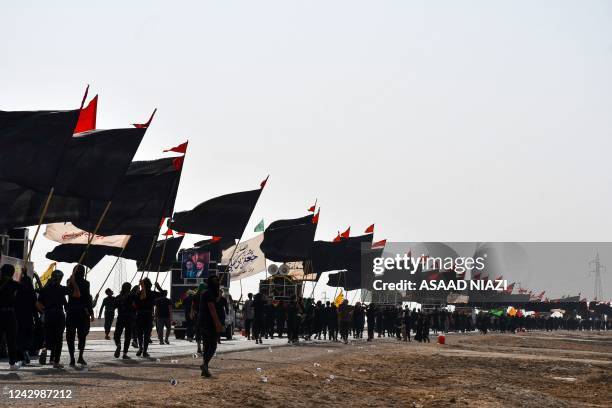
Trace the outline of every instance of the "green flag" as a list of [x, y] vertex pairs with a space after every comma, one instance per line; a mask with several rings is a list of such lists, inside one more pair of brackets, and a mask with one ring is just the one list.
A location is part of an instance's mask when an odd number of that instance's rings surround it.
[[264, 220], [262, 219], [257, 225], [254, 230], [254, 232], [263, 232], [265, 228], [264, 225]]

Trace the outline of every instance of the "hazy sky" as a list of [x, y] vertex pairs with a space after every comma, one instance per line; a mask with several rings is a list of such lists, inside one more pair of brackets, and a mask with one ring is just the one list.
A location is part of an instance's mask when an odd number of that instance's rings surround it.
[[[100, 96], [98, 122], [100, 128], [118, 127], [145, 120], [156, 106], [159, 111], [137, 155], [138, 160], [160, 157], [162, 149], [189, 139], [190, 147], [175, 208], [182, 211], [219, 194], [255, 188], [268, 173], [271, 178], [247, 229], [246, 238], [262, 217], [268, 223], [279, 218], [302, 216], [317, 197], [322, 207], [317, 239], [330, 239], [350, 224], [356, 234], [375, 221], [377, 239], [411, 241], [612, 241], [612, 160], [612, 3], [605, 1], [367, 1], [260, 1], [200, 1], [8, 2], [2, 5], [0, 20], [0, 104], [2, 110], [76, 108], [86, 84]], [[42, 238], [33, 255], [39, 271], [47, 265], [44, 255], [53, 245]], [[593, 285], [581, 274], [567, 288], [589, 288]]]

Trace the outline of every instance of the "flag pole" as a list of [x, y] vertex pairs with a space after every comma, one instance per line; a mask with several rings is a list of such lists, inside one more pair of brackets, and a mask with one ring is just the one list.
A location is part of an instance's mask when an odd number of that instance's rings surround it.
[[[230, 269], [232, 260], [244, 234], [244, 228], [241, 234], [241, 235], [236, 244], [228, 262], [228, 290], [230, 285], [231, 279], [231, 273]], [[255, 204], [255, 207], [266, 185], [269, 178], [269, 174], [264, 181], [262, 183], [260, 193]], [[241, 284], [242, 279], [240, 279], [241, 291], [241, 295], [239, 299], [240, 302], [242, 298], [242, 282]], [[253, 210], [254, 212], [254, 207]], [[252, 217], [252, 212], [251, 215]], [[250, 216], [249, 219], [250, 221]], [[248, 220], [247, 223], [248, 225]]]
[[107, 275], [105, 279], [101, 285], [100, 288], [96, 294], [95, 297], [96, 298], [98, 297], [105, 284], [110, 276], [121, 257], [125, 249], [125, 247], [123, 247], [120, 253], [117, 257], [115, 261]]
[[92, 242], [109, 210], [112, 204], [112, 200], [107, 202], [107, 203], [94, 229], [93, 233], [90, 233], [87, 244], [85, 248], [78, 261], [78, 265], [82, 263], [90, 247]]
[[[164, 213], [169, 199], [176, 184], [178, 190], [178, 184], [179, 184], [186, 155], [186, 149], [185, 152], [181, 158], [182, 159], [180, 168], [179, 173], [176, 179], [168, 193], [162, 210], [161, 221], [156, 234], [154, 236], [145, 261], [141, 275], [141, 281], [144, 276], [144, 269], [147, 269], [149, 261], [161, 230], [163, 223], [164, 218], [165, 220]], [[171, 215], [174, 211], [174, 206], [173, 206], [171, 213]]]
[[162, 248], [162, 250], [160, 260], [158, 265], [156, 277], [155, 282], [156, 284], [158, 281], [159, 275], [161, 267], [164, 257], [167, 243], [168, 237], [168, 235], [166, 235]]
[[[55, 186], [52, 186], [49, 192], [44, 206], [39, 219], [36, 230], [28, 251], [26, 258], [25, 257], [26, 263], [30, 261], [31, 256], [35, 242], [40, 230], [42, 224], [46, 215], [52, 198], [55, 190]], [[88, 93], [89, 85], [87, 85], [81, 104], [79, 111], [83, 109]], [[64, 143], [60, 160], [63, 158], [66, 147], [70, 139], [67, 139]], [[55, 176], [54, 181], [58, 174], [60, 166], [58, 166]], [[75, 129], [78, 122], [78, 116], [77, 118], [77, 123], [75, 123]]]
[[28, 251], [26, 258], [26, 262], [29, 262], [30, 260], [33, 249], [35, 243], [45, 216], [46, 216], [51, 200], [54, 194], [54, 187], [51, 187], [44, 206], [38, 221], [37, 228], [36, 228], [34, 236], [30, 245]]

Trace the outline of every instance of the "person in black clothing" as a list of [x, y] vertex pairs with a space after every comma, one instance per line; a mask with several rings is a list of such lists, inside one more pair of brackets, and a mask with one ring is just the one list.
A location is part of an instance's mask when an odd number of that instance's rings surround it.
[[267, 339], [268, 337], [272, 339], [274, 334], [275, 310], [275, 306], [269, 298], [265, 304], [264, 308], [265, 320], [265, 338]]
[[134, 306], [137, 296], [136, 292], [137, 286], [133, 290], [129, 282], [124, 282], [119, 294], [115, 299], [115, 305], [117, 309], [117, 321], [114, 334], [114, 341], [117, 347], [114, 354], [115, 358], [119, 358], [121, 351], [121, 336], [125, 330], [125, 335], [123, 351], [123, 359], [129, 359], [128, 353], [130, 343], [134, 329], [135, 311]]
[[374, 333], [376, 317], [376, 305], [372, 302], [367, 308], [366, 312], [367, 324], [367, 330], [368, 336], [367, 341], [372, 341], [374, 337]]
[[406, 341], [411, 341], [411, 335], [412, 321], [410, 309], [406, 305], [403, 316], [404, 332], [404, 336], [403, 340]]
[[[219, 298], [217, 304], [217, 313], [220, 321], [224, 328], [225, 328], [225, 324], [226, 316], [229, 312], [229, 309], [227, 299], [224, 297], [223, 290], [219, 289]], [[221, 342], [221, 336], [218, 336], [218, 340], [217, 340], [220, 345]]]
[[29, 350], [31, 350], [33, 345], [34, 331], [34, 323], [37, 316], [36, 304], [37, 298], [33, 286], [32, 279], [24, 273], [21, 278], [21, 286], [17, 293], [15, 308], [16, 312], [17, 324], [18, 329], [17, 334], [17, 359], [22, 361], [23, 365], [30, 364]]
[[63, 335], [66, 323], [66, 318], [64, 312], [67, 304], [66, 299], [68, 292], [68, 288], [61, 285], [63, 276], [63, 272], [59, 270], [53, 271], [50, 279], [41, 290], [39, 296], [37, 306], [40, 312], [44, 314], [45, 348], [41, 352], [39, 361], [43, 366], [46, 361], [46, 349], [50, 349], [50, 360], [55, 368], [64, 368], [59, 362], [61, 354], [63, 339]]
[[137, 297], [135, 301], [136, 313], [136, 318], [138, 349], [136, 356], [146, 358], [150, 357], [147, 351], [153, 326], [153, 310], [158, 293], [153, 291], [151, 282], [148, 278], [144, 278], [140, 283], [140, 289]]
[[66, 319], [66, 337], [70, 359], [70, 366], [75, 366], [74, 351], [75, 353], [75, 334], [78, 338], [78, 348], [79, 352], [78, 363], [82, 365], [86, 365], [83, 355], [87, 336], [90, 328], [90, 322], [94, 317], [92, 301], [89, 282], [85, 278], [85, 269], [83, 265], [76, 265], [73, 270], [73, 274], [69, 279], [70, 284], [69, 286], [68, 301]]
[[321, 339], [321, 335], [325, 326], [325, 318], [324, 313], [325, 315], [325, 310], [323, 305], [321, 301], [317, 301], [317, 302], [314, 308], [314, 329], [315, 339]]
[[[167, 291], [163, 290], [160, 293], [160, 294], [155, 303], [155, 309], [156, 327], [159, 341], [161, 345], [165, 344], [169, 344], [169, 336], [171, 328], [171, 318], [172, 312], [171, 301], [167, 297]], [[166, 329], [165, 338], [164, 335], [164, 327]]]
[[217, 340], [218, 334], [222, 332], [223, 327], [217, 313], [217, 303], [220, 295], [219, 290], [219, 282], [218, 277], [213, 275], [208, 278], [207, 283], [207, 290], [201, 293], [199, 304], [198, 323], [203, 341], [204, 345], [203, 353], [203, 363], [201, 367], [201, 375], [204, 377], [211, 377], [208, 367], [210, 362], [215, 353], [217, 346]]
[[16, 296], [21, 287], [19, 283], [13, 280], [15, 270], [13, 265], [6, 264], [1, 267], [0, 274], [0, 338], [6, 335], [6, 341], [8, 352], [10, 369], [13, 370], [17, 369], [16, 362], [16, 350], [17, 320], [15, 310]]
[[105, 292], [106, 296], [102, 303], [99, 313], [99, 317], [100, 319], [104, 310], [104, 323], [105, 339], [110, 341], [110, 331], [115, 315], [115, 311], [116, 307], [115, 302], [116, 299], [113, 295], [113, 291], [108, 287]]
[[331, 303], [328, 311], [327, 322], [328, 327], [329, 331], [329, 339], [335, 342], [339, 341], [338, 340], [338, 319], [337, 308], [335, 303]]
[[194, 325], [192, 317], [192, 302], [194, 298], [192, 293], [188, 293], [183, 302], [182, 306], [184, 311], [185, 325], [185, 333], [186, 339], [190, 342], [192, 342], [194, 337], [195, 331]]
[[286, 319], [286, 307], [284, 301], [279, 301], [275, 308], [276, 328], [279, 339], [283, 337]]
[[260, 344], [262, 343], [262, 336], [264, 335], [265, 327], [265, 302], [262, 293], [257, 293], [254, 297], [253, 305], [254, 309], [253, 334], [255, 341]]

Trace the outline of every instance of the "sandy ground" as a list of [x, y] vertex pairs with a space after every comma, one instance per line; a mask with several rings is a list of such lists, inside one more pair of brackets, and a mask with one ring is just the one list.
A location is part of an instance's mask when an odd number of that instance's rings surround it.
[[[512, 335], [448, 335], [446, 345], [406, 343], [388, 339], [377, 339], [372, 343], [357, 341], [347, 345], [329, 343], [269, 348], [266, 344], [255, 350], [220, 354], [210, 363], [214, 378], [201, 379], [199, 367], [200, 361], [189, 356], [153, 361], [135, 360], [127, 363], [109, 358], [108, 363], [95, 365], [85, 371], [70, 369], [59, 372], [46, 369], [24, 375], [0, 378], [0, 387], [16, 389], [71, 388], [74, 392], [72, 400], [20, 401], [17, 406], [65, 405], [92, 406], [141, 407], [193, 406], [202, 405], [225, 407], [309, 407], [316, 406], [387, 407], [439, 407], [462, 406], [493, 407], [549, 407], [612, 406], [612, 333], [555, 333], [535, 332]], [[1, 405], [9, 402], [4, 394]], [[174, 377], [176, 385], [170, 383]]]

